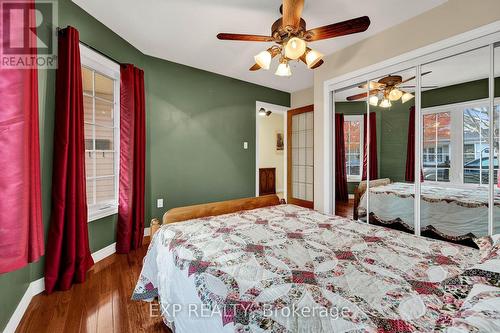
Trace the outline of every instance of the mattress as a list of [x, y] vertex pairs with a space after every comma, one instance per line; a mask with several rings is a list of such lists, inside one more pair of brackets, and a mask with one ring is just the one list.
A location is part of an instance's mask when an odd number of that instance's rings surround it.
[[449, 316], [449, 301], [454, 297], [443, 286], [442, 282], [457, 276], [477, 262], [479, 254], [477, 250], [459, 245], [421, 238], [413, 235], [382, 227], [373, 226], [291, 205], [281, 205], [225, 215], [198, 219], [162, 226], [152, 239], [133, 296], [135, 300], [151, 300], [158, 296], [165, 323], [179, 333], [192, 332], [431, 332]]

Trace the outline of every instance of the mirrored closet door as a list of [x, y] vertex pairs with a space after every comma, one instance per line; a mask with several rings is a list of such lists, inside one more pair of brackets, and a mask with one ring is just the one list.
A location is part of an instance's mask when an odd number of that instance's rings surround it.
[[363, 175], [368, 181], [369, 192], [367, 209], [369, 213], [369, 224], [386, 226], [414, 234], [414, 223], [415, 177], [414, 173], [415, 161], [415, 97], [416, 71], [415, 67], [404, 70], [396, 72], [387, 71], [380, 76], [370, 80], [368, 84], [368, 114], [365, 118], [366, 127], [365, 136], [366, 149]]
[[333, 139], [334, 145], [334, 155], [333, 157], [336, 168], [336, 181], [334, 186], [336, 201], [336, 214], [344, 217], [366, 220], [366, 212], [365, 205], [362, 204], [367, 185], [363, 178], [364, 134], [367, 109], [366, 94], [366, 82], [359, 82], [348, 87], [335, 91], [335, 113], [333, 119], [335, 127], [335, 134]]
[[500, 43], [496, 43], [494, 50], [494, 86], [493, 90], [494, 94], [494, 104], [493, 127], [494, 128], [493, 135], [494, 139], [493, 140], [494, 144], [493, 151], [495, 157], [493, 161], [494, 176], [493, 187], [493, 201], [494, 205], [493, 214], [493, 234], [497, 234], [500, 233]]
[[500, 233], [500, 44], [490, 42], [500, 40], [499, 34], [485, 37], [483, 42], [478, 39], [435, 52], [412, 60], [332, 85], [333, 133], [332, 137], [336, 208], [345, 207], [346, 193], [353, 201], [352, 218], [366, 223], [382, 225], [423, 236], [476, 247], [473, 238]]

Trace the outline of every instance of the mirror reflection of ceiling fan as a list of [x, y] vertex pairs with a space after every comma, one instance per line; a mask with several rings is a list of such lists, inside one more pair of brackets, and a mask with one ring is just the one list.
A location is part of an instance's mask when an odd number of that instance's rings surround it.
[[[401, 100], [403, 104], [414, 98], [413, 94], [402, 89], [412, 89], [416, 86], [401, 86], [405, 83], [415, 79], [415, 76], [403, 80], [402, 76], [396, 75], [389, 75], [375, 82], [373, 81], [368, 82], [370, 91], [346, 97], [348, 101], [354, 101], [364, 99], [370, 96], [368, 102], [373, 106], [378, 106], [384, 108], [388, 108], [392, 106], [392, 102], [402, 99]], [[363, 84], [358, 87], [365, 90], [368, 88], [367, 84]], [[421, 89], [430, 88], [434, 88], [437, 86], [426, 86]], [[423, 76], [432, 72], [430, 71], [420, 74]]]
[[279, 55], [279, 64], [275, 74], [279, 76], [291, 76], [291, 71], [289, 61], [295, 60], [304, 62], [309, 69], [315, 69], [323, 64], [323, 54], [308, 47], [306, 43], [362, 32], [367, 30], [370, 24], [370, 19], [366, 16], [307, 30], [305, 20], [301, 18], [304, 5], [304, 0], [283, 0], [283, 4], [280, 8], [281, 18], [274, 22], [271, 28], [271, 36], [225, 33], [218, 33], [217, 38], [221, 40], [262, 42], [274, 42], [276, 44], [266, 50], [261, 52], [254, 57], [256, 64], [249, 69], [255, 71], [260, 69], [269, 70], [272, 59]]

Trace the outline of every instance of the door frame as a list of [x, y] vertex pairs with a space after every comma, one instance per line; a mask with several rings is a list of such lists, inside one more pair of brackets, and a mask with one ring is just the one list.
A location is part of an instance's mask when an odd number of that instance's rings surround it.
[[[279, 114], [283, 115], [284, 141], [284, 154], [283, 177], [283, 194], [286, 199], [287, 197], [287, 135], [287, 114], [289, 107], [264, 102], [256, 101], [256, 106], [255, 117], [256, 122], [255, 151], [255, 190], [255, 196], [258, 197], [259, 195], [259, 116], [260, 118], [259, 112], [260, 108], [264, 108], [273, 112]], [[277, 192], [280, 189], [276, 189]]]
[[[292, 127], [292, 114], [299, 114], [309, 112], [313, 112], [314, 116], [314, 104], [298, 108], [290, 109], [287, 115], [287, 129]], [[293, 191], [288, 192], [286, 198], [288, 204], [294, 204], [312, 209], [313, 209], [314, 205], [314, 181], [313, 184], [313, 202], [290, 197]], [[289, 151], [291, 145], [287, 147], [287, 175], [291, 176], [287, 178], [287, 187], [293, 189], [292, 184], [292, 155]], [[287, 130], [286, 139], [291, 140], [292, 133]], [[314, 159], [314, 146], [313, 148], [313, 161]], [[313, 168], [313, 180], [314, 178], [314, 166]], [[314, 126], [313, 128], [313, 135], [314, 133]]]

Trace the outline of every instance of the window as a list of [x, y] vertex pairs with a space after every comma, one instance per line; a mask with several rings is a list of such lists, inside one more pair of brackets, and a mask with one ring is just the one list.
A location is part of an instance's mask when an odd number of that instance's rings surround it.
[[346, 169], [347, 173], [347, 178], [349, 182], [356, 182], [361, 181], [362, 163], [362, 154], [363, 148], [362, 144], [363, 122], [363, 116], [359, 115], [354, 116], [344, 116], [344, 132]]
[[430, 181], [436, 181], [449, 182], [450, 166], [450, 146], [451, 116], [451, 112], [440, 112], [429, 114], [423, 116], [423, 165], [424, 179]]
[[463, 112], [463, 143], [464, 147], [463, 154], [463, 166], [464, 170], [463, 179], [464, 183], [468, 183], [479, 184], [488, 183], [489, 155], [489, 116], [487, 107], [479, 107], [475, 108], [466, 108]]
[[85, 141], [86, 185], [88, 212], [88, 220], [92, 221], [109, 215], [116, 214], [118, 210], [118, 186], [119, 152], [119, 78], [120, 69], [119, 65], [80, 44], [81, 52], [82, 74], [84, 109], [85, 133]]
[[[425, 181], [448, 182], [463, 184], [475, 184], [479, 185], [488, 184], [490, 151], [489, 136], [490, 125], [487, 102], [477, 101], [460, 104], [442, 106], [423, 111], [423, 142], [422, 155], [424, 177]], [[495, 182], [497, 182], [499, 165], [497, 156], [493, 161], [494, 167]], [[499, 118], [500, 107], [498, 104], [495, 109], [495, 117]], [[498, 143], [498, 130], [494, 132], [495, 143]], [[497, 152], [498, 147], [494, 147]]]

